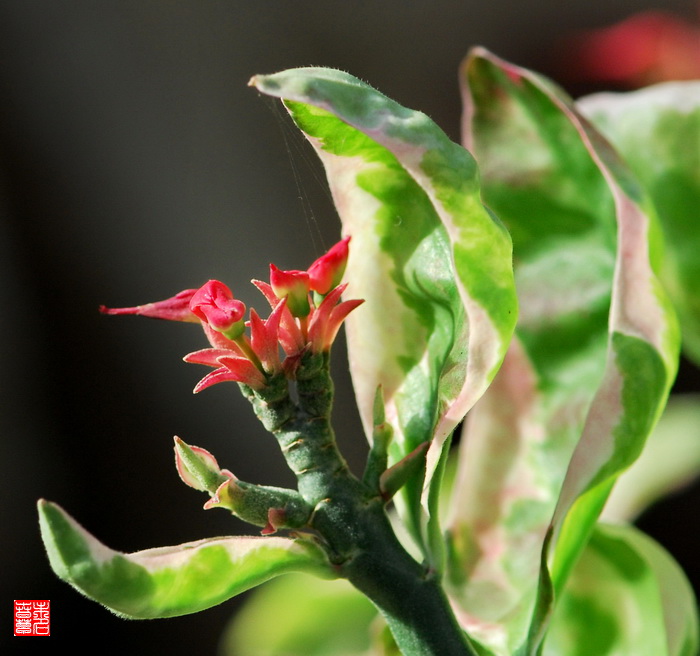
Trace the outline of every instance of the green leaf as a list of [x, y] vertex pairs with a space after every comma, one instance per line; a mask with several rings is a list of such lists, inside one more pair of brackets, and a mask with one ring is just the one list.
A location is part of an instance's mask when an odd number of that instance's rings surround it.
[[369, 600], [344, 580], [324, 581], [301, 575], [290, 575], [268, 583], [254, 592], [236, 614], [227, 628], [223, 640], [222, 652], [231, 656], [368, 656], [378, 612]]
[[[512, 233], [520, 315], [515, 339], [493, 384], [468, 417], [450, 524], [450, 591], [461, 609], [463, 625], [499, 655], [515, 653], [532, 630], [530, 652], [535, 650], [554, 596], [550, 586], [560, 589], [587, 538], [616, 476], [637, 457], [664, 404], [677, 365], [678, 337], [674, 314], [656, 277], [659, 247], [653, 207], [610, 146], [578, 115], [566, 95], [543, 77], [504, 62], [483, 50], [475, 50], [464, 64], [465, 142], [480, 163], [484, 197]], [[555, 554], [550, 578], [541, 563], [551, 562], [550, 545]], [[529, 629], [535, 607], [535, 624]]]
[[649, 506], [659, 499], [688, 485], [700, 475], [700, 395], [682, 395], [671, 397], [659, 422], [649, 438], [639, 459], [619, 477], [607, 502], [602, 517], [609, 521], [632, 521]]
[[[481, 203], [477, 167], [467, 150], [452, 142], [425, 114], [406, 109], [352, 76], [330, 69], [306, 68], [253, 78], [251, 83], [266, 94], [283, 98], [294, 120], [316, 150], [326, 168], [331, 190], [346, 234], [353, 235], [346, 275], [349, 296], [366, 299], [366, 303], [347, 320], [350, 366], [361, 416], [368, 436], [372, 434], [373, 399], [378, 385], [384, 390], [387, 418], [395, 430], [390, 462], [395, 463], [424, 442], [433, 441], [428, 454], [425, 481], [419, 475], [403, 489], [408, 506], [404, 519], [426, 553], [439, 535], [436, 518], [429, 518], [432, 476], [439, 469], [445, 440], [495, 376], [510, 339], [516, 317], [510, 238], [502, 226]], [[434, 566], [439, 568], [440, 554], [429, 554]], [[423, 532], [425, 518], [431, 519], [427, 537]]]
[[632, 527], [598, 525], [581, 557], [574, 568], [555, 613], [544, 645], [543, 656], [695, 656], [699, 647], [697, 610], [692, 588], [678, 565], [667, 552], [650, 538]]
[[322, 551], [312, 543], [278, 537], [233, 537], [205, 539], [176, 546], [151, 549], [128, 554], [113, 551], [98, 541], [80, 526], [56, 504], [41, 500], [38, 505], [42, 538], [52, 567], [56, 574], [83, 594], [123, 617], [139, 619], [176, 616], [197, 612], [218, 604], [248, 589], [286, 572], [305, 571], [327, 578], [333, 578], [334, 574]]
[[579, 100], [577, 105], [581, 112], [589, 117], [625, 158], [632, 170], [649, 191], [659, 214], [666, 244], [668, 256], [662, 271], [662, 278], [678, 311], [687, 355], [700, 365], [700, 259], [698, 255], [700, 248], [700, 80], [659, 84], [636, 92], [598, 94]]
[[425, 456], [429, 443], [426, 442], [418, 447], [412, 452], [395, 464], [384, 471], [380, 477], [379, 484], [380, 491], [384, 499], [389, 500], [405, 485], [406, 481], [410, 479], [416, 470], [424, 467]]

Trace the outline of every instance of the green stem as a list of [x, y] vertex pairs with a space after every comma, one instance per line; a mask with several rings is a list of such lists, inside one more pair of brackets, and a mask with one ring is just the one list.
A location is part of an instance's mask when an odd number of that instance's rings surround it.
[[458, 624], [438, 579], [410, 556], [396, 538], [384, 509], [384, 500], [376, 496], [364, 503], [350, 502], [347, 497], [331, 499], [318, 508], [312, 525], [329, 541], [332, 551], [342, 559], [338, 564], [340, 572], [359, 590], [371, 600], [383, 615], [401, 652], [406, 656], [476, 656], [464, 632]]
[[345, 565], [343, 570], [350, 582], [374, 602], [384, 616], [398, 646], [405, 656], [464, 656], [477, 654], [468, 643], [466, 635], [458, 624], [438, 579], [415, 561], [396, 540], [382, 507], [380, 515], [367, 514], [363, 519], [372, 538], [372, 547], [362, 551], [350, 562]]
[[330, 422], [333, 388], [329, 373], [328, 354], [308, 354], [302, 361], [296, 373], [298, 400], [295, 404], [289, 396], [286, 380], [281, 376], [271, 380], [265, 389], [254, 393], [244, 388], [264, 426], [277, 438], [287, 463], [297, 477], [299, 493], [314, 509], [308, 526], [321, 540], [330, 558], [340, 573], [373, 602], [385, 618], [399, 648], [404, 656], [477, 656], [457, 622], [437, 577], [411, 557], [396, 538], [385, 511], [385, 502], [377, 488], [359, 480], [352, 474], [337, 448]]

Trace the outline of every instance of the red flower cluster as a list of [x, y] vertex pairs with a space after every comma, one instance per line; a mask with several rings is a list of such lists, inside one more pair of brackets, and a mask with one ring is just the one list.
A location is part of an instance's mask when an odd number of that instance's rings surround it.
[[[210, 280], [200, 288], [185, 290], [166, 300], [139, 306], [123, 308], [99, 308], [102, 313], [114, 315], [132, 314], [169, 320], [201, 323], [211, 347], [190, 353], [183, 359], [187, 362], [212, 366], [214, 370], [203, 378], [193, 390], [198, 392], [219, 382], [232, 381], [244, 383], [255, 389], [264, 387], [268, 377], [283, 372], [292, 378], [302, 355], [308, 351], [322, 353], [329, 350], [343, 321], [351, 311], [361, 304], [362, 300], [340, 301], [341, 296], [347, 285], [340, 285], [347, 261], [350, 237], [346, 237], [316, 260], [307, 271], [283, 271], [270, 264], [270, 284], [260, 281], [253, 281], [269, 302], [273, 312], [264, 320], [251, 308], [249, 322], [244, 321], [245, 305], [234, 297], [230, 289], [220, 281]], [[285, 358], [280, 357], [280, 345]], [[246, 326], [250, 331], [250, 337], [245, 332]]]

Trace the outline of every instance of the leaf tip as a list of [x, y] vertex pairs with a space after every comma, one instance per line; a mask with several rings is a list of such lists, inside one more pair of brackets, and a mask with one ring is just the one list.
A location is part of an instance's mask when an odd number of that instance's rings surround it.
[[259, 91], [264, 92], [274, 91], [280, 88], [279, 83], [273, 79], [274, 76], [270, 75], [253, 75], [248, 82], [248, 86], [255, 88]]

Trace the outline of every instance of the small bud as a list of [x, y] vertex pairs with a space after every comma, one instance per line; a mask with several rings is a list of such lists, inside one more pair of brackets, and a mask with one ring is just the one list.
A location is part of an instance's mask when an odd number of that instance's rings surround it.
[[351, 237], [347, 237], [336, 244], [324, 255], [316, 260], [308, 269], [310, 288], [319, 294], [324, 295], [340, 284], [347, 264], [349, 250], [348, 245]]
[[308, 296], [310, 290], [309, 283], [309, 274], [305, 271], [292, 270], [288, 271], [279, 270], [275, 265], [270, 264], [270, 283], [275, 295], [280, 299], [287, 298], [287, 307], [295, 317], [306, 317], [310, 311], [310, 307]]
[[268, 511], [268, 521], [261, 531], [261, 535], [270, 535], [276, 533], [279, 528], [284, 528], [287, 524], [287, 514], [284, 508], [270, 508]]
[[246, 309], [244, 303], [234, 298], [232, 293], [226, 285], [216, 280], [210, 280], [194, 293], [190, 301], [189, 307], [192, 313], [202, 321], [231, 340], [235, 340], [241, 336], [245, 329], [243, 318]]
[[379, 478], [380, 491], [384, 499], [389, 500], [408, 482], [408, 480], [421, 471], [425, 466], [425, 457], [431, 442], [429, 441], [422, 443], [406, 456], [384, 472]]
[[252, 484], [232, 478], [223, 482], [213, 494], [211, 499], [204, 505], [204, 509], [225, 508], [244, 521], [263, 528], [264, 534], [270, 534], [281, 528], [300, 528], [306, 525], [312, 512], [312, 507], [306, 503], [297, 491], [286, 489]]
[[234, 477], [228, 470], [221, 470], [216, 460], [212, 454], [203, 448], [188, 445], [176, 435], [174, 439], [175, 445], [176, 468], [180, 477], [187, 485], [201, 491], [205, 491], [214, 494], [221, 484]]
[[387, 469], [389, 445], [393, 436], [393, 430], [391, 424], [386, 421], [384, 396], [382, 386], [378, 384], [375, 394], [373, 406], [373, 422], [372, 441], [363, 478], [364, 482], [374, 489], [380, 490], [380, 483], [381, 477]]

